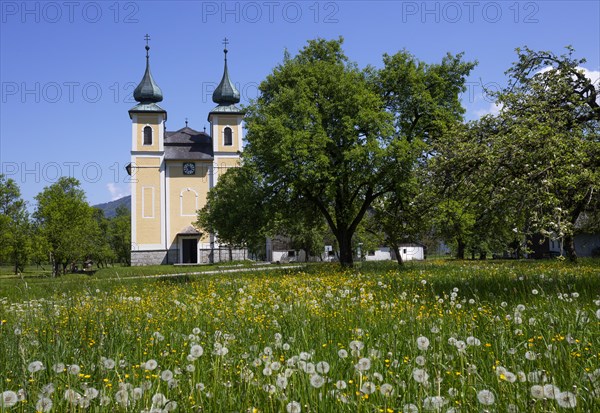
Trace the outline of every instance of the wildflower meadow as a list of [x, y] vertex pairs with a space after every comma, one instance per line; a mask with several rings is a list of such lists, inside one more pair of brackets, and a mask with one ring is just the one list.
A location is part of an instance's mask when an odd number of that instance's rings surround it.
[[600, 412], [600, 261], [584, 260], [577, 264], [558, 262], [474, 262], [439, 261], [410, 264], [401, 269], [390, 264], [360, 265], [346, 272], [333, 265], [321, 264], [291, 269], [142, 279], [88, 277], [74, 280], [45, 278], [42, 288], [33, 278], [2, 280], [0, 287], [0, 412], [328, 412]]

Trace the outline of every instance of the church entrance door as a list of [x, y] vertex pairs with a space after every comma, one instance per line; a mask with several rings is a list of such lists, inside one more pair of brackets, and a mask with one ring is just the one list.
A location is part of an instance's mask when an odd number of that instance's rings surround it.
[[198, 252], [197, 248], [198, 240], [196, 239], [182, 239], [182, 259], [183, 263], [198, 263], [197, 256], [197, 252]]

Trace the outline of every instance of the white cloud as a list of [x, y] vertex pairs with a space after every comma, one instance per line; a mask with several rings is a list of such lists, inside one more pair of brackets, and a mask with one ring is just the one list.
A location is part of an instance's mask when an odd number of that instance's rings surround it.
[[[587, 78], [591, 80], [592, 84], [594, 84], [597, 88], [600, 83], [600, 71], [598, 70], [590, 70], [584, 67], [578, 66], [577, 69], [583, 73]], [[536, 74], [544, 73], [553, 69], [555, 69], [551, 66], [546, 66], [538, 71]]]
[[597, 71], [587, 69], [583, 67], [577, 67], [583, 72], [586, 77], [590, 79], [593, 84], [598, 88], [600, 84], [600, 70], [595, 70]]
[[118, 185], [114, 183], [107, 183], [107, 188], [110, 193], [111, 197], [111, 201], [113, 201], [128, 195], [130, 195], [130, 190], [129, 186], [122, 188]]
[[476, 110], [474, 112], [477, 117], [481, 117], [488, 114], [497, 115], [499, 114], [501, 110], [503, 105], [495, 102], [491, 102], [487, 108], [484, 108]]

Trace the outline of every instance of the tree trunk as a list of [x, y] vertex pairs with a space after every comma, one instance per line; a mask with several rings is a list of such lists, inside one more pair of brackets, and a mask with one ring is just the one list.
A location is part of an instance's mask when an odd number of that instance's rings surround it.
[[229, 259], [230, 263], [232, 260], [233, 262], [232, 249], [231, 245], [228, 246], [229, 254]]
[[456, 256], [457, 259], [464, 260], [465, 256], [465, 250], [466, 246], [463, 240], [462, 239], [458, 239], [457, 253]]
[[572, 235], [565, 235], [564, 240], [564, 246], [563, 246], [566, 253], [568, 259], [572, 262], [576, 262], [577, 260], [577, 255], [574, 244], [574, 236]]
[[353, 254], [351, 242], [353, 236], [346, 230], [339, 230], [336, 234], [336, 238], [338, 242], [339, 246], [340, 258], [340, 263], [342, 267], [353, 267]]
[[399, 247], [396, 245], [392, 245], [392, 248], [396, 256], [396, 259], [399, 266], [401, 266], [403, 265], [403, 261], [402, 257], [400, 253]]
[[487, 253], [485, 251], [481, 251], [479, 255], [479, 259], [482, 260], [486, 260], [487, 258]]

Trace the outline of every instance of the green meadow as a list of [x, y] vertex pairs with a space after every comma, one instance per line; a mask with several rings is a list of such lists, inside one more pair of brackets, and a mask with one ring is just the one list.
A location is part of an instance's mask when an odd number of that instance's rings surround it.
[[315, 264], [286, 268], [274, 266], [167, 267], [107, 268], [90, 275], [76, 274], [52, 278], [30, 269], [21, 278], [0, 272], [0, 410], [10, 412], [477, 412], [589, 412], [600, 411], [600, 260], [581, 260], [576, 264], [557, 261], [438, 261], [406, 264], [402, 269], [391, 263], [364, 263], [344, 272], [335, 264]]

